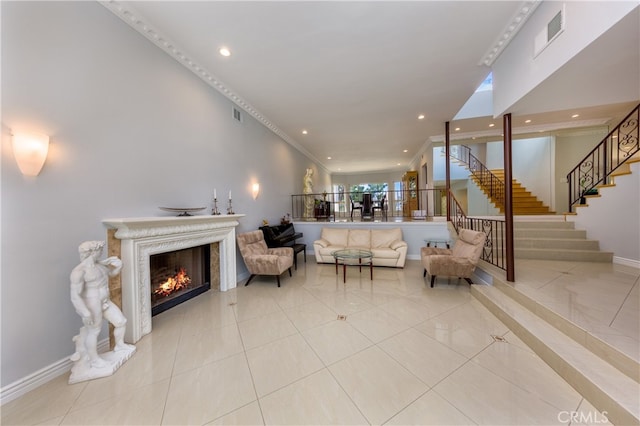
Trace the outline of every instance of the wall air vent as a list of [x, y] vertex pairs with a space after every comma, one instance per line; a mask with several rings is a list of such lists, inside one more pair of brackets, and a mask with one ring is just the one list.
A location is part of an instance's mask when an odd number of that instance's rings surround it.
[[548, 23], [544, 29], [537, 35], [534, 41], [534, 58], [538, 55], [552, 42], [563, 32], [565, 25], [565, 13], [564, 4], [560, 9]]
[[233, 118], [237, 121], [241, 123], [242, 121], [242, 115], [241, 111], [234, 106], [232, 109]]

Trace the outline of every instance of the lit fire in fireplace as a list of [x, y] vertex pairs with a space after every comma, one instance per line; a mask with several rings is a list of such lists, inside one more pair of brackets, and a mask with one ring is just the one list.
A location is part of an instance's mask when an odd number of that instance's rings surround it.
[[177, 291], [187, 288], [190, 283], [191, 283], [191, 279], [184, 268], [181, 267], [177, 273], [173, 277], [169, 277], [164, 283], [160, 284], [156, 290], [154, 290], [154, 294], [161, 297], [165, 297]]

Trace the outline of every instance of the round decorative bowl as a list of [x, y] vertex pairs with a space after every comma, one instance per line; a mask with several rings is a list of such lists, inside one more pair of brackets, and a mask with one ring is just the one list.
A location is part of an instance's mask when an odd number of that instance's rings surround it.
[[205, 207], [183, 208], [163, 207], [159, 207], [161, 210], [174, 213], [180, 213], [176, 216], [192, 216], [191, 212], [192, 213], [198, 212], [203, 210], [207, 208]]

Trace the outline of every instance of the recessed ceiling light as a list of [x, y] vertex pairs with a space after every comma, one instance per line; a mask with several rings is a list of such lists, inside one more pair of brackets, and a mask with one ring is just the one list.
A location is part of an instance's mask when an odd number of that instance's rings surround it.
[[493, 123], [489, 124], [489, 127], [494, 127], [495, 125], [496, 124]]
[[327, 159], [330, 160], [333, 158], [330, 156], [328, 156]]
[[424, 114], [420, 114], [419, 116], [418, 114], [418, 119], [421, 120], [425, 118], [425, 115]]
[[302, 134], [307, 135], [308, 133], [308, 131], [306, 130], [302, 130]]
[[575, 118], [579, 117], [579, 114], [574, 114], [570, 117]]
[[397, 163], [397, 166], [400, 166], [401, 164], [402, 163]]
[[460, 131], [460, 128], [458, 127], [454, 129], [456, 130], [454, 131]]
[[231, 51], [227, 48], [225, 47], [221, 47], [219, 50], [219, 52], [222, 56], [229, 57], [231, 55]]
[[404, 149], [403, 152], [406, 153], [409, 151], [406, 149]]
[[525, 120], [525, 122], [526, 124], [531, 123], [532, 120], [530, 119], [529, 119]]

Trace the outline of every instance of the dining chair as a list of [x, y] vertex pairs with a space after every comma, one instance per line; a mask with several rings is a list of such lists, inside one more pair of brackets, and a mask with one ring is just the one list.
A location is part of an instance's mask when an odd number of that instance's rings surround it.
[[381, 213], [381, 217], [385, 220], [387, 220], [386, 198], [385, 194], [380, 201], [379, 205], [375, 205], [371, 208], [373, 209], [373, 215], [375, 219], [375, 213], [378, 209]]
[[362, 216], [363, 206], [358, 202], [354, 202], [352, 198], [350, 197], [349, 197], [351, 205], [351, 219], [353, 219], [353, 216], [354, 210], [358, 210], [360, 211], [360, 215]]

